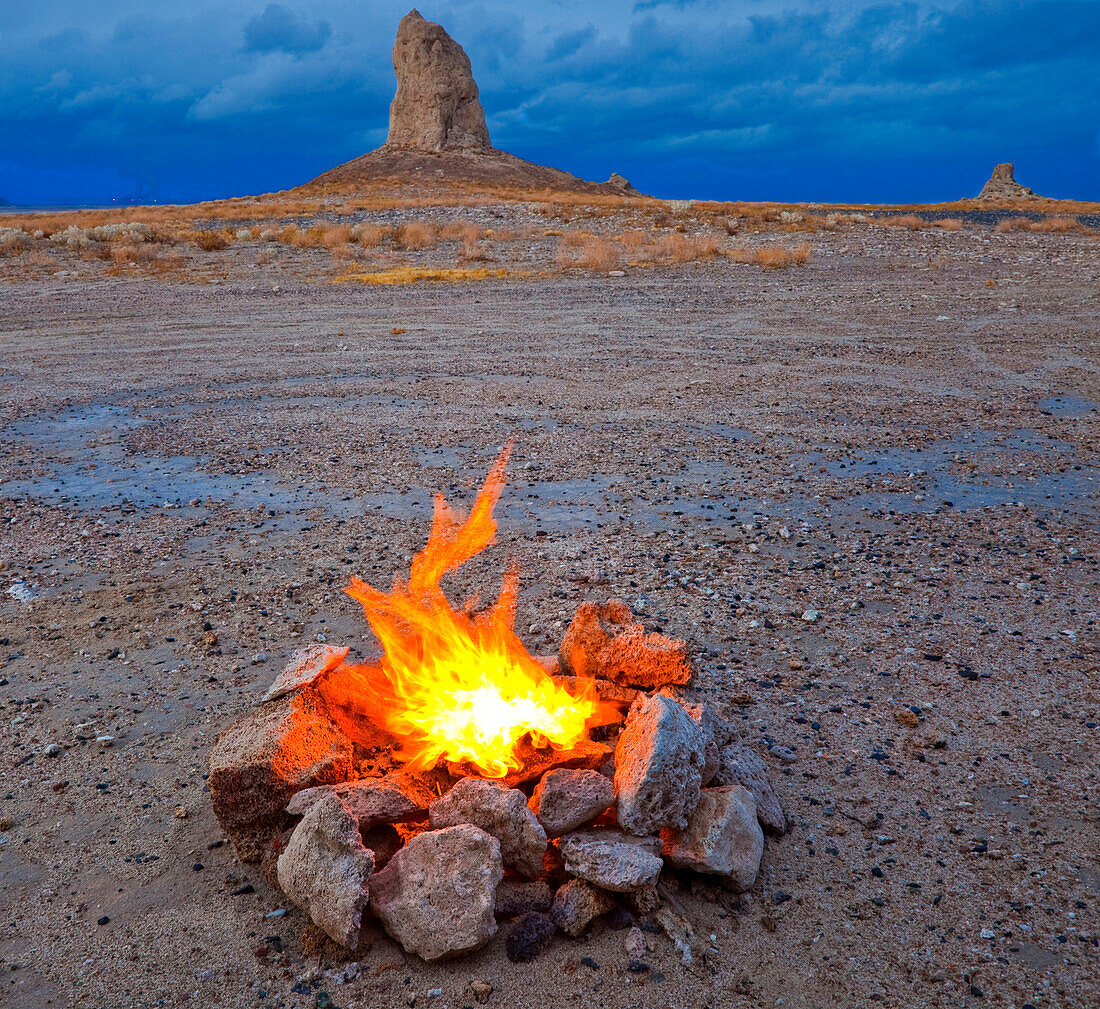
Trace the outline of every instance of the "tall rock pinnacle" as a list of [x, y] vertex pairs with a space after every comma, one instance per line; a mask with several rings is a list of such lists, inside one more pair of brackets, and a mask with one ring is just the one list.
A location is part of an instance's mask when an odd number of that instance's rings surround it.
[[991, 178], [985, 185], [979, 195], [978, 199], [1023, 199], [1037, 196], [1033, 191], [1019, 183], [1014, 178], [1013, 164], [1009, 163], [1003, 163], [995, 166]]
[[426, 20], [414, 9], [401, 20], [393, 50], [393, 65], [397, 81], [397, 90], [390, 109], [389, 131], [386, 145], [388, 149], [439, 152], [447, 150], [490, 151], [492, 147], [468, 56], [440, 25]]

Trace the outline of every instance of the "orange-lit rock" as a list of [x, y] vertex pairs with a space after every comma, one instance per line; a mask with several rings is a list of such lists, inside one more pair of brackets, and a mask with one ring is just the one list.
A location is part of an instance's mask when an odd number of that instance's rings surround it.
[[579, 606], [560, 646], [559, 657], [562, 674], [611, 680], [624, 686], [653, 690], [670, 685], [681, 685], [690, 682], [692, 671], [687, 656], [685, 642], [657, 633], [647, 633], [641, 625], [633, 621], [632, 614], [626, 603], [613, 599], [605, 603], [585, 602]]
[[351, 775], [354, 761], [354, 745], [333, 721], [323, 700], [310, 688], [253, 709], [219, 735], [210, 756], [209, 781], [212, 805], [221, 825], [234, 844], [242, 861], [260, 861], [266, 842], [290, 823], [284, 808], [293, 794], [309, 786], [344, 781]]

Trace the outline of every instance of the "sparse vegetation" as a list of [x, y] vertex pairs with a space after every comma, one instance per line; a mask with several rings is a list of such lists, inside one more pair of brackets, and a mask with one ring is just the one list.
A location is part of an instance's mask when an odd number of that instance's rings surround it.
[[558, 259], [559, 266], [564, 269], [573, 268], [605, 272], [616, 268], [619, 264], [619, 251], [608, 239], [589, 233], [570, 232], [563, 236], [559, 244]]
[[955, 232], [963, 230], [963, 220], [956, 218], [941, 218], [934, 222], [934, 226], [944, 231]]
[[929, 227], [929, 222], [925, 219], [914, 214], [907, 215], [898, 215], [879, 219], [881, 223], [887, 226], [905, 228], [911, 231], [915, 231], [922, 230]]
[[517, 276], [503, 269], [490, 270], [485, 268], [472, 269], [450, 268], [436, 268], [401, 266], [387, 270], [374, 272], [350, 271], [333, 279], [334, 283], [359, 282], [368, 284], [389, 285], [410, 284], [422, 281], [451, 282], [473, 281], [510, 276]]
[[437, 242], [437, 233], [435, 228], [428, 224], [420, 222], [413, 222], [399, 226], [395, 234], [395, 240], [401, 248], [411, 251], [420, 251], [434, 247]]

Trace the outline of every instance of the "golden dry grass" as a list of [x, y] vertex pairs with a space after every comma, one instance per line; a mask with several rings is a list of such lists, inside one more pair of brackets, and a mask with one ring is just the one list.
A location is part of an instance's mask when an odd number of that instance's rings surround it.
[[963, 230], [963, 220], [956, 218], [943, 218], [935, 221], [934, 226], [944, 231], [955, 232]]
[[321, 243], [323, 247], [332, 250], [345, 246], [349, 243], [351, 235], [351, 230], [350, 226], [344, 225], [337, 225], [327, 229], [321, 238]]
[[382, 244], [389, 232], [387, 228], [372, 224], [365, 224], [360, 226], [354, 231], [353, 238], [362, 248], [375, 248]]
[[678, 265], [711, 258], [717, 254], [720, 242], [717, 237], [709, 235], [690, 237], [675, 233], [661, 237], [654, 250], [656, 257]]
[[401, 266], [381, 271], [360, 271], [354, 269], [331, 280], [334, 283], [358, 282], [367, 284], [388, 285], [413, 284], [421, 281], [444, 282], [463, 282], [526, 275], [511, 273], [503, 269], [491, 269], [436, 268]]

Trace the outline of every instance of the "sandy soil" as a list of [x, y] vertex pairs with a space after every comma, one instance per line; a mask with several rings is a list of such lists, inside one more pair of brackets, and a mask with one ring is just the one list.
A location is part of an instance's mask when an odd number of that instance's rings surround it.
[[[546, 1007], [1090, 1006], [1098, 1002], [1098, 856], [1097, 537], [1100, 251], [1086, 236], [870, 230], [818, 234], [808, 266], [772, 274], [722, 261], [669, 269], [386, 287], [329, 283], [308, 257], [256, 260], [246, 247], [198, 277], [105, 276], [101, 265], [5, 267], [0, 288], [0, 587], [24, 584], [29, 602], [0, 593], [0, 982], [5, 1006], [474, 1006], [473, 980], [492, 984], [488, 1005]], [[207, 752], [217, 732], [255, 702], [293, 648], [321, 637], [367, 649], [366, 628], [342, 589], [351, 571], [385, 585], [425, 540], [432, 490], [469, 495], [504, 441], [517, 439], [498, 544], [453, 580], [453, 593], [493, 592], [508, 560], [522, 565], [521, 630], [533, 652], [552, 651], [578, 601], [622, 595], [651, 624], [696, 644], [701, 693], [733, 703], [749, 740], [792, 748], [796, 763], [768, 758], [794, 830], [767, 845], [758, 884], [745, 895], [670, 875], [668, 886], [698, 934], [690, 965], [662, 934], [648, 934], [647, 970], [629, 971], [623, 932], [606, 927], [518, 966], [504, 958], [502, 935], [474, 957], [429, 966], [407, 956], [374, 926], [352, 965], [312, 939], [303, 917], [223, 843], [204, 788]]]

